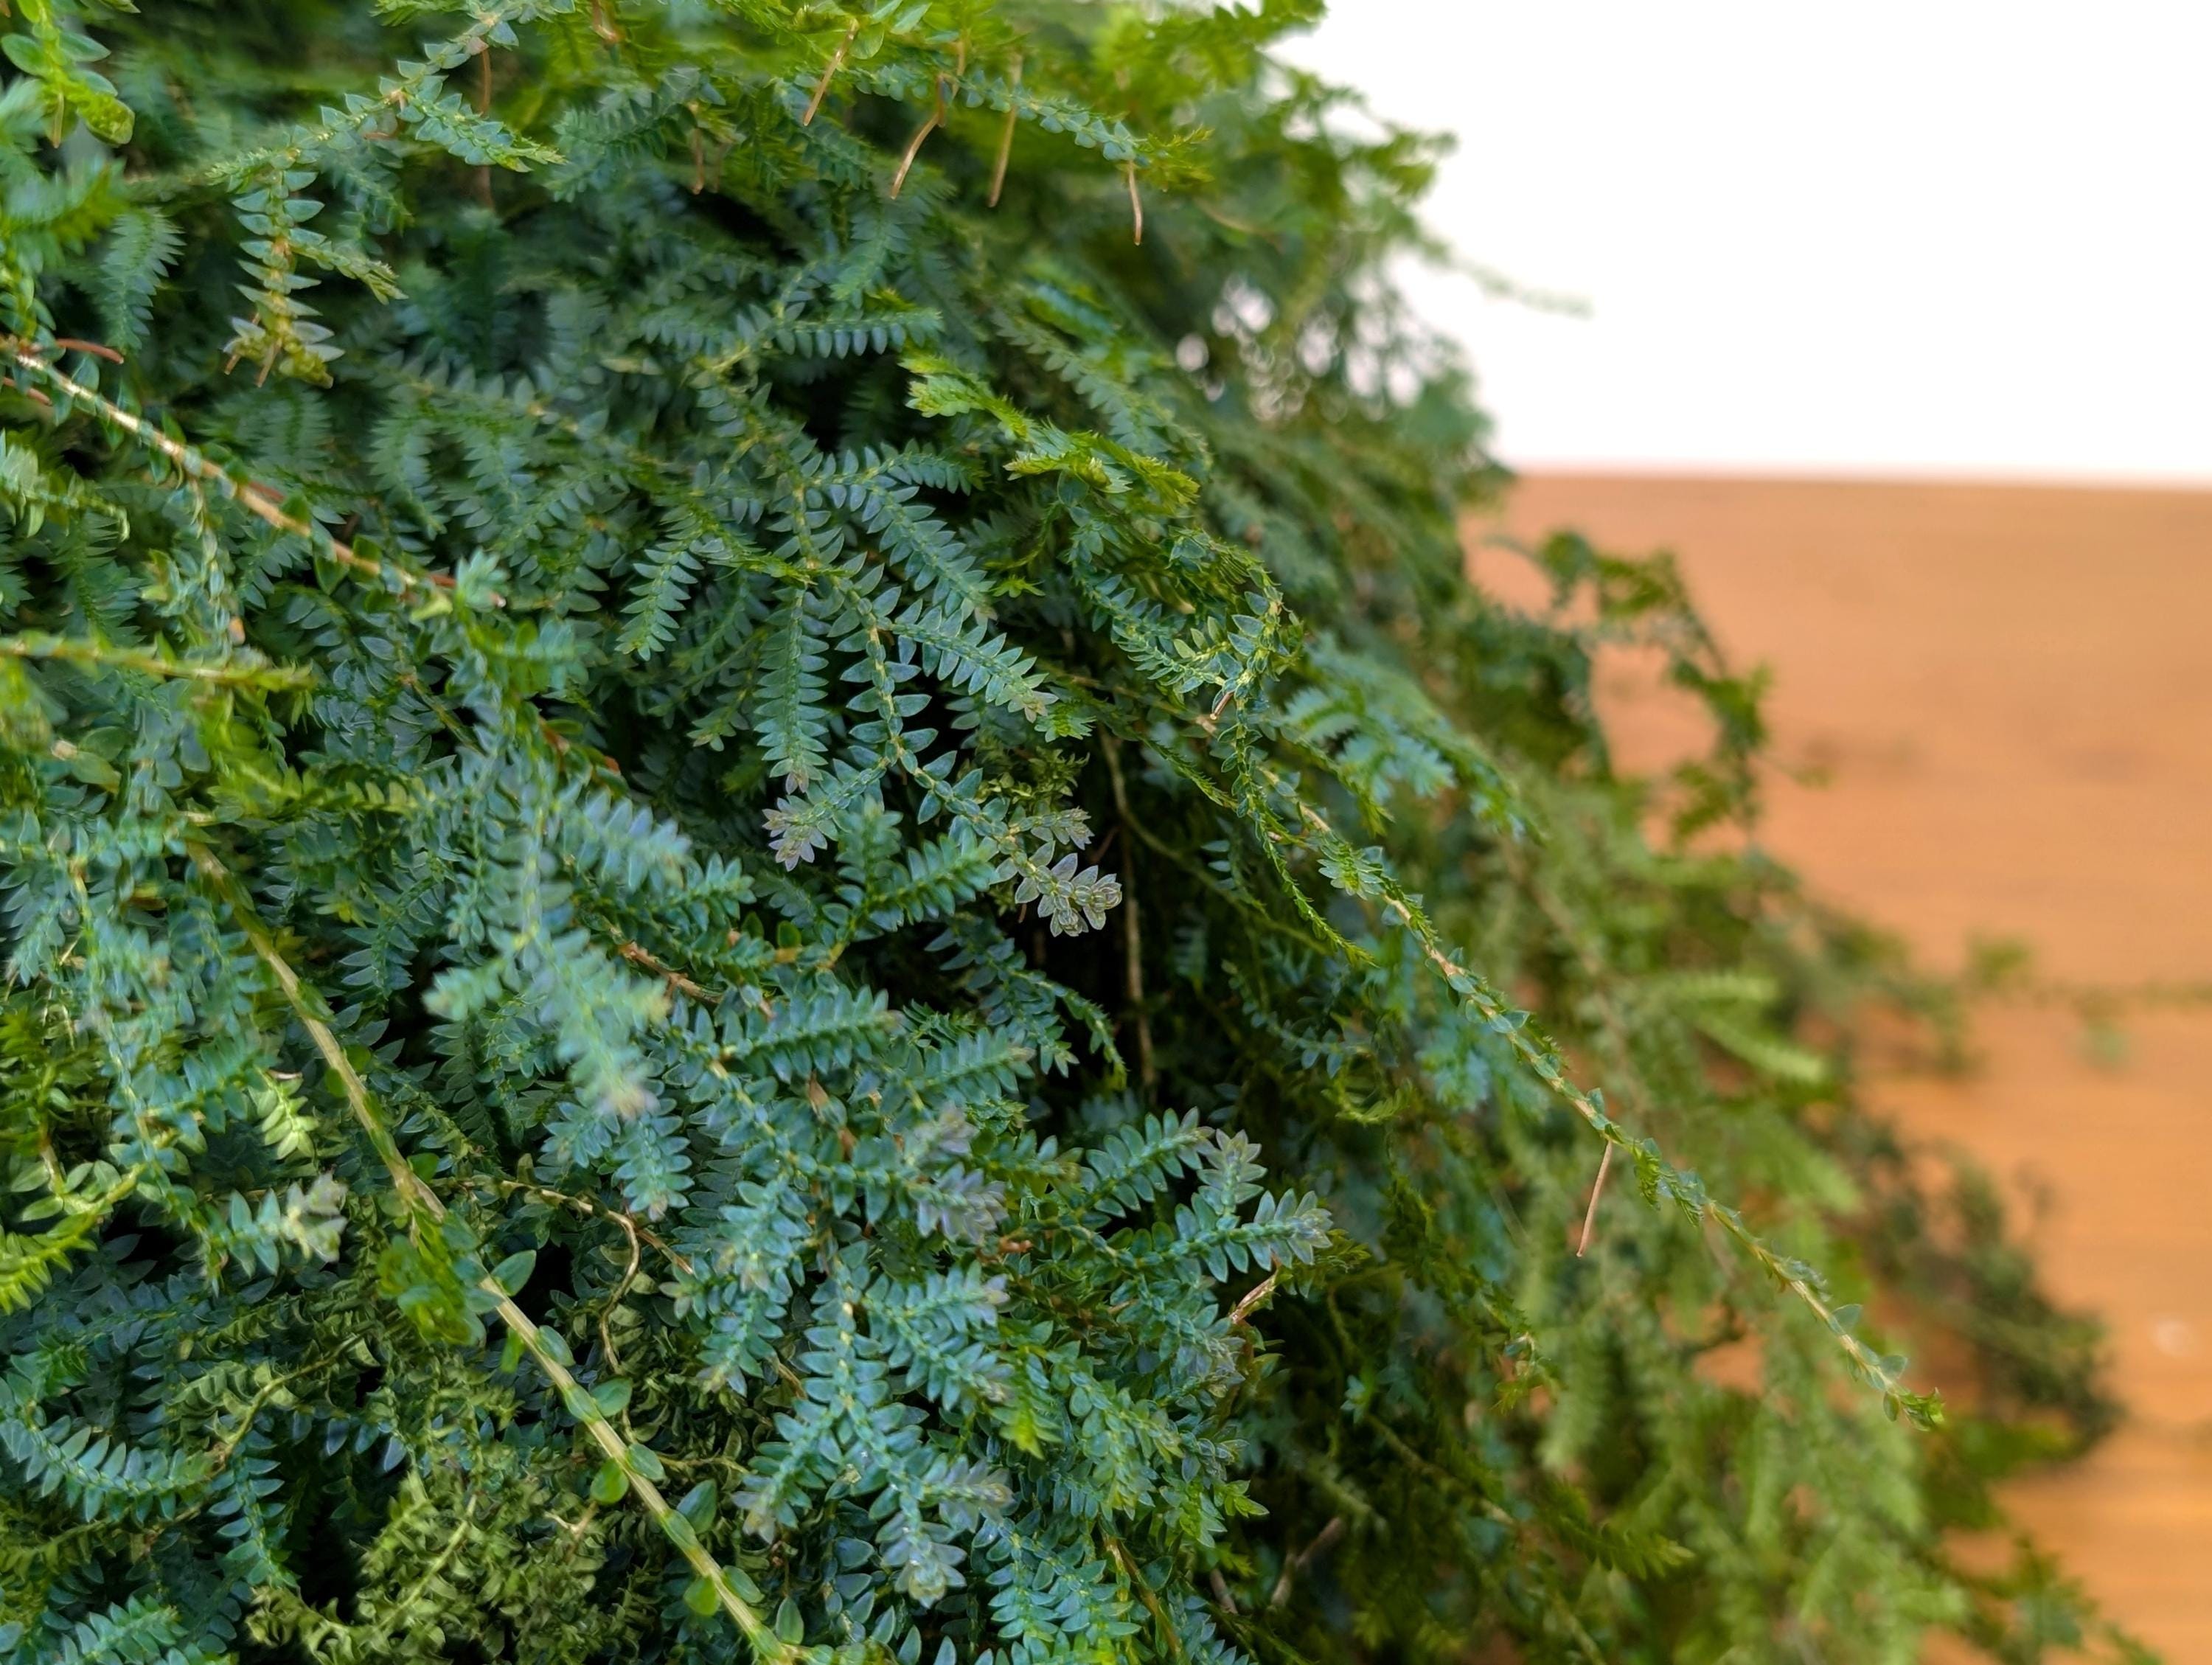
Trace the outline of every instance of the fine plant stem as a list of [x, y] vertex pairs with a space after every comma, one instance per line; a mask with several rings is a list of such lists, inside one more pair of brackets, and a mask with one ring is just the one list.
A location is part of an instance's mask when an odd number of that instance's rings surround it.
[[619, 944], [617, 951], [623, 958], [661, 978], [673, 990], [697, 1001], [711, 1003], [714, 998], [702, 986], [682, 972], [667, 966], [637, 943], [625, 940]]
[[987, 199], [987, 207], [996, 208], [999, 204], [1008, 167], [1018, 116], [1018, 100], [1012, 95], [1020, 88], [1023, 71], [1023, 59], [1017, 53], [1011, 62], [1009, 100], [996, 152], [991, 183]]
[[[1739, 1212], [1709, 1197], [1684, 1191], [1677, 1197], [1703, 1220], [1717, 1226], [1765, 1273], [1801, 1303], [1827, 1328], [1860, 1376], [1893, 1406], [1910, 1409], [1917, 1421], [1940, 1422], [1940, 1403], [1914, 1397], [1881, 1358], [1851, 1333], [1808, 1279], [1808, 1273], [1788, 1261], [1750, 1229]], [[1612, 1146], [1638, 1155], [1639, 1142], [1604, 1109], [1602, 1103], [1569, 1078], [1550, 1050], [1529, 1035], [1527, 1024], [1510, 1024], [1502, 1002], [1438, 946], [1427, 921], [1401, 897], [1389, 896], [1384, 906], [1413, 935], [1416, 944], [1455, 991], [1462, 994], [1486, 1021], [1507, 1031], [1512, 1048], [1553, 1093], [1562, 1099]]]
[[811, 126], [818, 113], [832, 82], [844, 63], [850, 48], [857, 38], [860, 25], [857, 19], [851, 23], [846, 34], [840, 42], [827, 62], [801, 119], [802, 126]]
[[635, 1245], [641, 1242], [652, 1247], [679, 1271], [690, 1275], [694, 1270], [693, 1262], [650, 1230], [639, 1224], [629, 1213], [570, 1193], [524, 1181], [503, 1180], [493, 1182], [498, 1189], [513, 1194], [528, 1195], [553, 1205], [566, 1207], [586, 1217], [611, 1219]]
[[[1551, 1044], [1533, 1031], [1523, 1013], [1511, 1012], [1499, 993], [1446, 952], [1430, 919], [1394, 884], [1384, 884], [1377, 897], [1381, 913], [1403, 928], [1450, 991], [1506, 1043], [1538, 1079], [1610, 1145], [1622, 1150], [1701, 1224], [1717, 1227], [1779, 1286], [1802, 1304], [1829, 1332], [1860, 1379], [1878, 1392], [1892, 1415], [1903, 1412], [1919, 1425], [1932, 1427], [1942, 1421], [1940, 1397], [1914, 1395], [1887, 1361], [1858, 1338], [1814, 1285], [1813, 1269], [1783, 1256], [1750, 1228], [1739, 1210], [1711, 1198], [1694, 1179], [1668, 1164], [1650, 1139], [1639, 1139], [1606, 1109], [1601, 1097], [1577, 1085]], [[1286, 793], [1281, 775], [1264, 763], [1254, 762], [1252, 773], [1295, 805], [1308, 848], [1316, 838], [1337, 846], [1346, 842], [1327, 817], [1297, 793]], [[1247, 781], [1231, 800], [1255, 819], [1275, 820]], [[1301, 910], [1318, 932], [1333, 934], [1307, 903]], [[1194, 719], [1196, 726], [1211, 734], [1216, 726], [1210, 719]], [[1277, 825], [1275, 836], [1289, 841], [1290, 834]]]
[[[1125, 846], [1124, 865], [1130, 866], [1129, 883], [1123, 888], [1122, 904], [1125, 945], [1125, 991], [1133, 1018], [1137, 1044], [1139, 1082], [1148, 1097], [1157, 1084], [1158, 1073], [1143, 975], [1141, 927], [1132, 845]], [[1109, 735], [1104, 738], [1103, 750], [1119, 821], [1123, 827], [1134, 829], [1121, 766], [1119, 741]]]
[[20, 343], [9, 340], [2, 349], [20, 369], [42, 376], [73, 400], [88, 405], [105, 420], [157, 452], [185, 476], [232, 499], [272, 528], [301, 538], [327, 558], [363, 577], [386, 583], [403, 592], [428, 589], [452, 590], [454, 580], [446, 573], [416, 574], [392, 562], [364, 556], [311, 521], [288, 513], [259, 487], [236, 477], [192, 447], [175, 441], [155, 426], [81, 384]]
[[1286, 1561], [1273, 1589], [1267, 1604], [1270, 1610], [1280, 1609], [1288, 1601], [1296, 1577], [1333, 1546], [1346, 1528], [1342, 1515], [1332, 1516], [1316, 1537], [1304, 1549]]
[[[888, 193], [891, 198], [896, 199], [924, 143], [932, 132], [947, 122], [947, 77], [940, 73], [934, 80], [934, 100], [933, 108], [911, 139], [897, 167]], [[964, 44], [960, 50], [959, 68], [955, 70], [955, 77], [964, 71]]]
[[172, 660], [149, 650], [129, 648], [80, 638], [30, 633], [0, 640], [0, 655], [27, 660], [58, 660], [84, 666], [126, 670], [170, 679], [195, 681], [220, 685], [269, 689], [308, 687], [313, 675], [304, 668], [228, 660]]
[[1155, 1622], [1173, 1660], [1182, 1662], [1185, 1656], [1182, 1643], [1161, 1601], [1125, 1547], [1115, 1537], [1108, 1534], [1103, 1540]]
[[1591, 1243], [1605, 1183], [1612, 1163], [1614, 1147], [1610, 1142], [1604, 1145], [1596, 1176], [1592, 1185], [1576, 1252], [1577, 1259], [1585, 1256]]
[[[479, 114], [489, 114], [493, 96], [493, 79], [490, 49], [488, 42], [479, 42], [477, 53], [478, 76], [477, 95], [477, 108]], [[494, 205], [491, 180], [491, 168], [484, 163], [476, 169], [476, 188], [484, 207], [490, 210]]]

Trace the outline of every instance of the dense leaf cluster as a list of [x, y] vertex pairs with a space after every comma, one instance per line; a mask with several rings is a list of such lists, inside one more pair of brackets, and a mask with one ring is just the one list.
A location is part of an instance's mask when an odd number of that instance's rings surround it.
[[[1462, 1656], [1495, 1639], [1533, 1660], [1911, 1659], [1931, 1624], [2026, 1660], [2089, 1620], [2045, 1565], [1969, 1577], [1946, 1559], [1944, 1528], [1985, 1518], [1987, 1476], [2098, 1421], [2087, 1334], [2044, 1308], [1983, 1198], [1954, 1218], [1851, 1103], [1841, 1026], [1865, 998], [1921, 999], [1877, 945], [1816, 910], [1749, 840], [1758, 690], [1721, 663], [1665, 566], [1547, 545], [1557, 609], [1533, 617], [1465, 585], [1456, 518], [1492, 481], [1462, 375], [1386, 286], [1434, 152], [1264, 54], [1313, 7], [1110, 7], [1061, 0], [164, 1], [146, 9], [15, 0], [0, 129], [0, 860], [7, 979], [0, 1000], [0, 1659], [34, 1661], [896, 1659], [900, 1665]], [[1656, 650], [1714, 716], [1715, 749], [1663, 782], [1616, 773], [1589, 699], [1594, 655], [1614, 641]], [[2002, 1298], [1983, 1409], [1944, 1427], [1850, 1302], [1878, 1276], [1903, 1296], [1895, 1322]]]

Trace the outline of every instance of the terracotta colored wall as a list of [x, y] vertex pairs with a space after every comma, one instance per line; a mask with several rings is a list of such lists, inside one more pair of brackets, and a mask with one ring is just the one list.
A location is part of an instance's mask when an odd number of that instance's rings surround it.
[[[1574, 525], [1611, 548], [1674, 548], [1729, 649], [1778, 673], [1771, 709], [1783, 761], [1826, 774], [1826, 787], [1776, 782], [1768, 839], [1832, 896], [1902, 932], [1935, 963], [1954, 966], [1972, 935], [2025, 938], [2047, 974], [2075, 981], [2212, 982], [2212, 493], [1957, 485], [1544, 476], [1524, 480], [1502, 520], [1471, 527], [1474, 538]], [[2040, 1181], [2054, 1200], [2039, 1235], [2056, 1291], [2105, 1313], [2131, 1424], [2085, 1462], [2016, 1487], [2016, 1510], [2113, 1611], [2181, 1665], [2212, 1662], [2212, 1009], [2197, 1007], [2131, 1021], [2130, 1056], [2119, 1068], [2091, 1061], [2071, 1018], [2021, 1009], [1991, 1012], [1978, 1032], [1987, 1067], [1969, 1083], [1884, 1083], [1878, 1096], [1917, 1129], [1964, 1142], [2002, 1176]], [[1639, 746], [1663, 750], [1681, 731], [1622, 671], [1606, 691]], [[1478, 567], [1513, 558], [1476, 548]]]

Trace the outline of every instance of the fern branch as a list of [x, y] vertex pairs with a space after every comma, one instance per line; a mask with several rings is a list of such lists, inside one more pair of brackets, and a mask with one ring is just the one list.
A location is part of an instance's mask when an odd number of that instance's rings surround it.
[[[646, 1468], [661, 1466], [650, 1451], [623, 1438], [594, 1397], [578, 1384], [565, 1363], [565, 1346], [527, 1316], [495, 1277], [486, 1277], [481, 1286], [500, 1316], [631, 1492], [738, 1628], [763, 1665], [798, 1665], [807, 1651], [781, 1639], [701, 1541], [690, 1522], [668, 1504]], [[443, 1203], [406, 1160], [390, 1129], [376, 1111], [365, 1083], [321, 1013], [323, 1009], [279, 951], [235, 878], [206, 845], [191, 844], [187, 851], [276, 981], [289, 1006], [340, 1085], [349, 1110], [385, 1168], [399, 1198], [435, 1222], [447, 1218]]]

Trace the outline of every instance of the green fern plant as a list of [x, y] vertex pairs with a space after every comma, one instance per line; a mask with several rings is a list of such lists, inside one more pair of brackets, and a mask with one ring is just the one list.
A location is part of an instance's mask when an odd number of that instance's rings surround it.
[[[0, 125], [0, 860], [7, 978], [0, 1005], [0, 1658], [58, 1661], [1264, 1661], [1391, 1656], [1907, 1661], [1935, 1626], [2017, 1660], [2102, 1623], [2033, 1555], [1997, 1577], [1958, 1569], [1943, 1546], [2039, 1426], [2098, 1431], [2093, 1333], [2044, 1304], [1981, 1192], [1949, 1231], [1893, 1140], [1851, 1106], [1849, 1020], [1868, 1000], [1937, 1009], [1882, 947], [1820, 912], [1733, 829], [1753, 824], [1758, 685], [1723, 664], [1667, 566], [1547, 545], [1559, 614], [1522, 617], [1462, 581], [1457, 516], [1497, 483], [1462, 372], [1388, 291], [1435, 149], [1415, 135], [1346, 136], [1342, 94], [1267, 56], [1315, 7], [1112, 7], [1063, 0], [385, 0], [16, 3]], [[1593, 655], [1617, 639], [1656, 644], [1716, 715], [1714, 752], [1662, 781], [1615, 771], [1588, 698]], [[2019, 1308], [1973, 1413], [1945, 1424], [1887, 1339], [1984, 1297]], [[1752, 1337], [1757, 1387], [1705, 1364]]]

